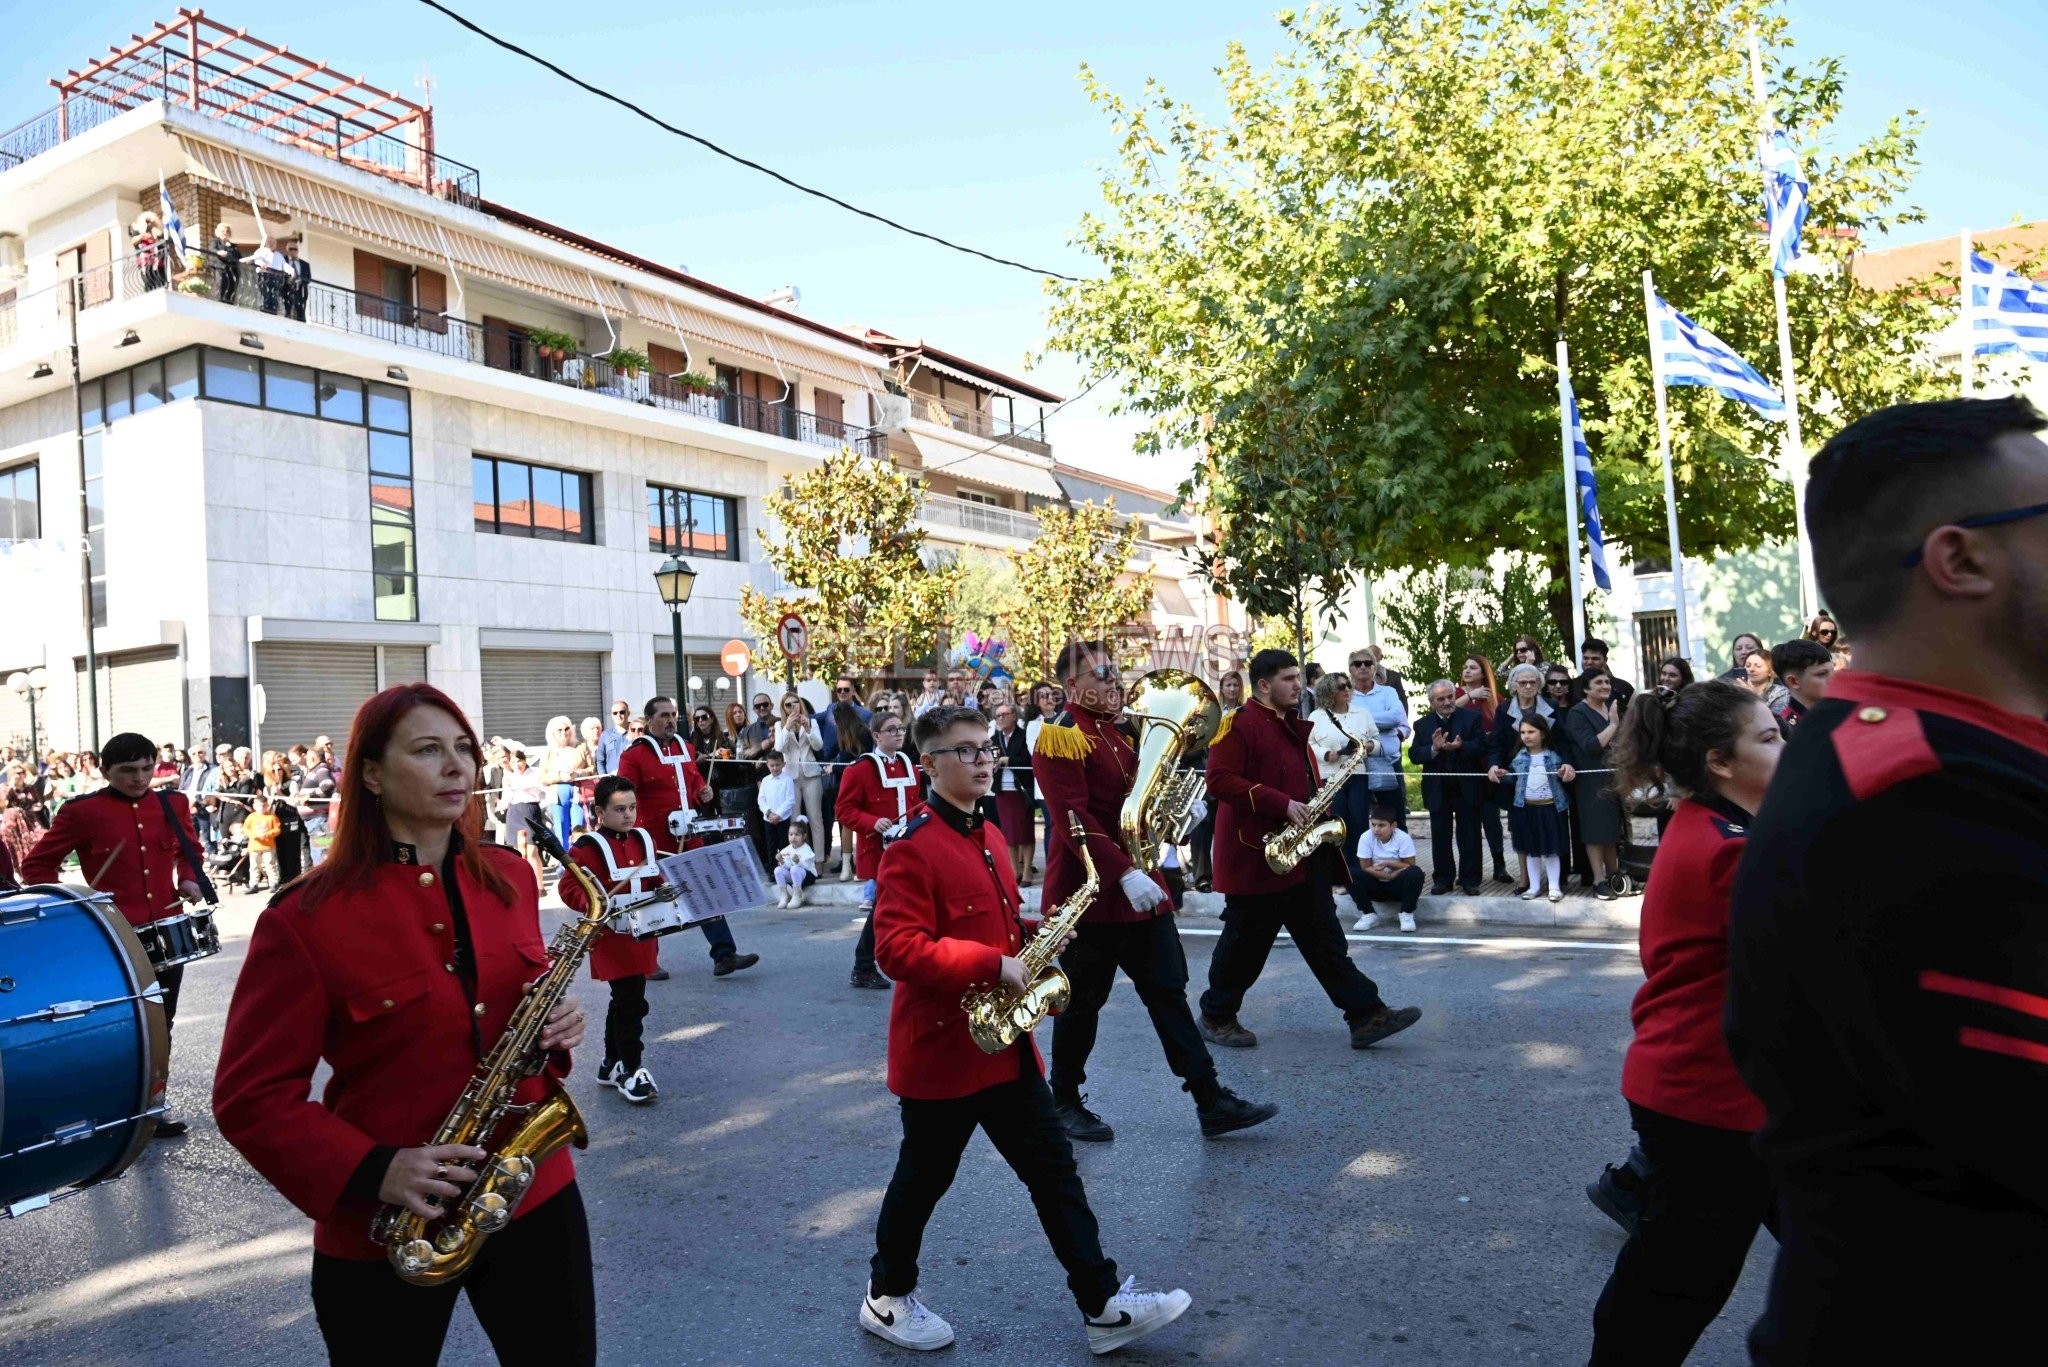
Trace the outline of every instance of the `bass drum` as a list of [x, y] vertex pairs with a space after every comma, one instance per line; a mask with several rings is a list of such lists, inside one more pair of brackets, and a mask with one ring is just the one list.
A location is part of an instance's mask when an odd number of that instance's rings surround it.
[[168, 1076], [169, 1032], [154, 971], [139, 939], [106, 896], [59, 885], [39, 885], [0, 897], [0, 1217], [25, 1214], [82, 1187], [116, 1177], [132, 1164], [154, 1134]]

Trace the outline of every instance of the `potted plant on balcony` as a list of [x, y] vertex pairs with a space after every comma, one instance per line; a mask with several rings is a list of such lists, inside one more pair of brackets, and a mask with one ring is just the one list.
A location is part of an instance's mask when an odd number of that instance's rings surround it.
[[714, 392], [717, 388], [716, 382], [712, 377], [693, 371], [685, 371], [673, 377], [676, 384], [692, 391]]
[[579, 347], [578, 339], [568, 333], [536, 328], [526, 330], [527, 340], [543, 358], [560, 362], [575, 354]]
[[643, 352], [623, 347], [614, 347], [605, 358], [613, 369], [629, 377], [636, 378], [648, 368], [649, 362], [647, 355]]

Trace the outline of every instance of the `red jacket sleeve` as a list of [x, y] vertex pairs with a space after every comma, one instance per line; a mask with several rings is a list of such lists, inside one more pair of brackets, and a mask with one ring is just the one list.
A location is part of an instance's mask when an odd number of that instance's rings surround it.
[[874, 834], [883, 823], [893, 824], [893, 818], [883, 818], [863, 808], [879, 794], [880, 780], [872, 762], [857, 760], [842, 773], [834, 817], [838, 823], [864, 834]]
[[1211, 745], [1206, 771], [1208, 792], [1212, 801], [1227, 803], [1239, 811], [1268, 818], [1284, 817], [1288, 804], [1294, 800], [1278, 789], [1252, 781], [1246, 774], [1247, 755], [1241, 725], [1234, 725]]
[[49, 829], [43, 833], [24, 860], [20, 870], [20, 880], [24, 885], [59, 883], [59, 872], [64, 859], [89, 843], [87, 826], [75, 800], [67, 803], [59, 809]]
[[1067, 814], [1079, 816], [1086, 834], [1088, 848], [1103, 884], [1113, 887], [1134, 865], [1117, 832], [1107, 830], [1089, 809], [1085, 759], [1056, 756], [1041, 749], [1033, 753], [1033, 772], [1047, 807], [1049, 839], [1069, 849], [1073, 844]]
[[329, 1013], [327, 989], [307, 949], [290, 924], [293, 912], [274, 907], [259, 916], [236, 982], [215, 1075], [213, 1110], [222, 1135], [292, 1204], [316, 1220], [333, 1217], [355, 1171], [376, 1144], [374, 1140], [311, 1098], [312, 1080], [322, 1054]]
[[938, 882], [922, 850], [898, 844], [884, 861], [878, 884], [874, 920], [876, 962], [889, 977], [931, 991], [963, 993], [976, 983], [992, 983], [998, 978], [1003, 951], [993, 944], [938, 934]]

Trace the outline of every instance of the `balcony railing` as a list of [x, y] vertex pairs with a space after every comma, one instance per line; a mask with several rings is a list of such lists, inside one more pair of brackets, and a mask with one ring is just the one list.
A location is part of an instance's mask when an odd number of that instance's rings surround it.
[[908, 392], [914, 418], [980, 438], [1009, 440], [1040, 448], [1047, 447], [1042, 417], [1030, 423], [1014, 422], [989, 410], [977, 408], [961, 401], [918, 390], [912, 390]]
[[1034, 540], [1041, 526], [1036, 516], [1001, 507], [937, 494], [926, 494], [921, 519], [936, 526], [1006, 536], [1022, 540]]

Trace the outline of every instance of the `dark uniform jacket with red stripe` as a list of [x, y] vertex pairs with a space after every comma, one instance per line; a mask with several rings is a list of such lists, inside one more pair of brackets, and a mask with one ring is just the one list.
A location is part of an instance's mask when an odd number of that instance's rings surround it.
[[[449, 861], [438, 871], [411, 862], [411, 847], [400, 845], [364, 886], [335, 892], [311, 912], [302, 907], [303, 879], [284, 890], [257, 919], [234, 989], [215, 1076], [213, 1110], [223, 1136], [291, 1203], [315, 1220], [314, 1248], [336, 1257], [366, 1260], [385, 1256], [367, 1232], [377, 1209], [376, 1190], [392, 1149], [431, 1144], [482, 1056], [497, 1043], [526, 987], [548, 969], [535, 881], [525, 862], [509, 850], [486, 844], [481, 853], [511, 886], [511, 898], [500, 898]], [[574, 1179], [567, 1148], [545, 1160], [515, 1217], [525, 1216]], [[451, 868], [468, 932], [470, 964], [459, 963], [457, 909], [445, 881]], [[514, 1095], [521, 1104], [541, 1100], [547, 1083], [538, 1075], [522, 1081]], [[321, 1094], [311, 1096], [315, 1070], [323, 1061], [333, 1068]], [[549, 1071], [566, 1074], [569, 1055], [557, 1053]]]
[[[874, 917], [876, 962], [895, 981], [889, 1021], [887, 1087], [900, 1098], [954, 1099], [1018, 1079], [1020, 1063], [1013, 1050], [988, 1055], [973, 1042], [960, 1000], [971, 986], [997, 984], [1001, 958], [1017, 954], [1031, 928], [1020, 921], [1022, 905], [1002, 832], [977, 814], [960, 812], [935, 794], [904, 837], [892, 842], [882, 858]], [[1028, 1049], [1042, 1071], [1034, 1040], [1027, 1036], [1015, 1047]]]
[[1738, 1069], [1767, 1110], [1758, 1145], [1779, 1183], [1781, 1255], [1769, 1306], [1751, 1341], [1757, 1362], [2037, 1360], [2042, 1354], [2038, 1304], [2048, 1281], [2048, 724], [1969, 695], [1869, 673], [1844, 670], [1795, 730], [1738, 870], [1733, 900], [1727, 1033]]
[[[577, 839], [568, 850], [572, 860], [590, 875], [600, 888], [606, 889], [613, 907], [640, 900], [661, 889], [664, 881], [649, 834], [636, 826], [621, 834], [602, 827]], [[639, 940], [615, 925], [601, 933], [592, 947], [588, 959], [591, 976], [600, 982], [653, 974], [659, 967], [657, 940]], [[561, 880], [557, 888], [566, 907], [580, 915], [589, 903], [580, 883], [570, 876]]]
[[[882, 825], [900, 826], [922, 807], [916, 764], [904, 751], [888, 758], [875, 751], [858, 757], [842, 771], [834, 815], [836, 822], [857, 832], [855, 875], [861, 879], [877, 878], [885, 844], [878, 830]], [[813, 832], [814, 847], [821, 833]]]
[[1083, 923], [1141, 921], [1174, 914], [1163, 878], [1157, 871], [1149, 875], [1162, 891], [1161, 901], [1150, 911], [1135, 911], [1120, 885], [1121, 877], [1135, 866], [1121, 839], [1121, 809], [1136, 780], [1136, 753], [1130, 739], [1116, 726], [1117, 717], [1093, 712], [1077, 705], [1042, 725], [1032, 756], [1033, 773], [1048, 811], [1048, 866], [1040, 905], [1054, 908], [1074, 894], [1086, 879], [1077, 844], [1069, 828], [1068, 813], [1080, 816], [1101, 888], [1083, 915]]
[[[176, 829], [165, 819], [164, 803], [153, 790], [136, 800], [108, 787], [68, 800], [25, 859], [19, 874], [22, 884], [57, 883], [65, 856], [77, 852], [83, 877], [109, 896], [130, 925], [139, 926], [177, 914], [181, 908], [177, 882], [198, 878]], [[169, 807], [196, 849], [197, 842], [186, 797], [168, 792]]]
[[689, 745], [676, 735], [660, 742], [651, 736], [641, 736], [629, 743], [620, 757], [617, 772], [634, 785], [638, 825], [652, 836], [659, 852], [677, 853], [678, 841], [670, 834], [669, 817], [686, 805], [693, 807], [709, 805], [713, 795], [699, 772]]
[[1274, 873], [1264, 858], [1264, 839], [1284, 826], [1289, 801], [1309, 802], [1320, 782], [1320, 771], [1307, 745], [1312, 723], [1294, 713], [1283, 714], [1254, 699], [1230, 715], [1227, 726], [1211, 744], [1207, 764], [1207, 789], [1216, 817], [1212, 854], [1212, 877], [1215, 890], [1226, 894], [1263, 895], [1280, 892], [1302, 883], [1312, 862], [1330, 857], [1327, 846], [1285, 874]]

